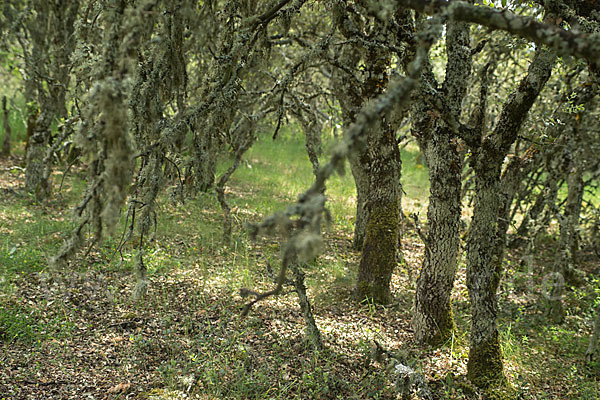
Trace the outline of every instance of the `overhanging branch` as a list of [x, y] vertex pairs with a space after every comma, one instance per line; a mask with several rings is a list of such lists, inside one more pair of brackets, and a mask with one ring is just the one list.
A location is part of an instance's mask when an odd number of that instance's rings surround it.
[[463, 1], [433, 0], [397, 0], [397, 4], [403, 7], [412, 9], [430, 15], [444, 13], [448, 18], [460, 21], [479, 24], [497, 30], [502, 30], [537, 43], [546, 45], [554, 49], [562, 56], [573, 56], [584, 59], [600, 67], [600, 33], [590, 34], [575, 30], [567, 31], [555, 25], [538, 22], [534, 18], [520, 16], [505, 10], [499, 10], [489, 7], [474, 6]]

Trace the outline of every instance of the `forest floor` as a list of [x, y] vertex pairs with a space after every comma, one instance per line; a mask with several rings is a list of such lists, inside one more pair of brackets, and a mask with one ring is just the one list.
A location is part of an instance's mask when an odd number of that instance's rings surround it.
[[[121, 232], [117, 231], [100, 246], [79, 254], [66, 271], [49, 269], [46, 259], [55, 253], [73, 225], [69, 214], [85, 187], [85, 174], [76, 168], [65, 178], [60, 191], [61, 169], [54, 174], [54, 195], [47, 203], [37, 204], [23, 190], [21, 158], [0, 161], [0, 399], [290, 399], [396, 399], [392, 370], [372, 357], [374, 340], [425, 375], [436, 399], [476, 399], [482, 396], [465, 380], [470, 316], [463, 256], [453, 294], [454, 311], [458, 329], [456, 335], [440, 349], [424, 349], [414, 345], [410, 321], [414, 289], [424, 246], [408, 225], [403, 236], [403, 256], [393, 277], [394, 303], [386, 307], [356, 302], [351, 293], [360, 254], [351, 249], [354, 192], [350, 174], [332, 179], [328, 187], [333, 222], [326, 231], [324, 252], [306, 269], [309, 295], [325, 347], [321, 352], [313, 351], [304, 336], [304, 325], [295, 294], [290, 293], [258, 303], [245, 318], [239, 312], [245, 301], [239, 295], [240, 288], [267, 289], [273, 284], [265, 266], [279, 266], [279, 242], [277, 237], [249, 241], [244, 226], [285, 207], [312, 181], [311, 171], [301, 138], [284, 137], [276, 142], [261, 139], [246, 157], [247, 162], [234, 175], [227, 190], [235, 221], [233, 243], [225, 247], [221, 241], [221, 212], [213, 194], [202, 194], [180, 206], [163, 197], [159, 203], [157, 232], [144, 250], [151, 281], [147, 297], [137, 303], [130, 299], [134, 281], [131, 271], [135, 240], [115, 255]], [[526, 263], [516, 251], [509, 254], [500, 295], [500, 329], [506, 374], [521, 399], [597, 399], [600, 394], [600, 365], [586, 366], [583, 361], [600, 272], [598, 258], [587, 254], [581, 267], [588, 275], [588, 284], [568, 290], [564, 300], [568, 315], [564, 324], [552, 327], [543, 317], [542, 289], [546, 267], [554, 257], [552, 236], [542, 239], [542, 250]], [[427, 172], [415, 162], [416, 152], [404, 151], [404, 212], [420, 212], [423, 221], [427, 203]]]

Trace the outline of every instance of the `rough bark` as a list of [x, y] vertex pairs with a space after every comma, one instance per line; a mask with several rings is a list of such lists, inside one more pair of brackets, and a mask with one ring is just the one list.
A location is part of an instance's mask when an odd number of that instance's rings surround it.
[[498, 238], [498, 223], [502, 202], [500, 196], [500, 173], [503, 162], [511, 146], [516, 139], [520, 128], [533, 104], [550, 76], [556, 57], [553, 53], [546, 49], [538, 48], [526, 76], [505, 103], [494, 131], [486, 137], [481, 139], [481, 143], [475, 148], [470, 162], [475, 172], [475, 198], [473, 214], [467, 242], [467, 285], [471, 302], [472, 317], [469, 358], [467, 367], [469, 379], [479, 387], [491, 387], [505, 384], [501, 348], [498, 338], [497, 319], [498, 306], [496, 295], [503, 269], [503, 259], [498, 259], [494, 251]]
[[415, 309], [412, 322], [415, 333], [415, 340], [422, 343], [441, 344], [451, 336], [454, 329], [454, 324], [450, 297], [455, 277], [459, 243], [459, 224], [461, 215], [460, 198], [461, 185], [460, 176], [460, 161], [456, 150], [456, 146], [448, 132], [438, 132], [427, 145], [430, 182], [430, 192], [428, 212], [428, 225], [426, 251], [417, 284], [415, 299]]
[[[356, 121], [356, 116], [366, 103], [381, 94], [387, 87], [389, 77], [387, 70], [390, 64], [392, 52], [387, 47], [373, 44], [377, 42], [383, 43], [391, 41], [390, 30], [377, 20], [370, 24], [364, 22], [351, 7], [343, 6], [341, 2], [335, 9], [334, 15], [340, 32], [349, 40], [357, 42], [352, 46], [346, 46], [334, 66], [333, 74], [334, 78], [333, 89], [340, 103], [344, 125], [348, 127]], [[373, 180], [373, 171], [370, 166], [373, 162], [370, 142], [364, 147], [364, 142], [350, 153], [349, 160], [357, 192], [356, 216], [353, 243], [353, 248], [357, 250], [363, 248], [366, 240], [371, 208], [369, 204], [370, 186]], [[391, 120], [385, 122], [383, 118], [376, 129], [389, 130], [392, 137], [396, 126], [385, 127], [390, 124]], [[400, 155], [398, 151], [394, 168], [400, 171]], [[395, 112], [393, 119], [403, 120], [396, 114], [404, 114], [403, 109], [401, 113]], [[365, 33], [373, 43], [364, 42]], [[402, 215], [398, 202], [398, 215]], [[362, 269], [368, 265], [361, 262]], [[352, 71], [364, 70], [359, 74]]]
[[26, 153], [25, 189], [30, 193], [34, 194], [38, 200], [44, 200], [49, 194], [49, 182], [43, 179], [44, 175], [45, 166], [43, 162], [50, 140], [50, 127], [52, 120], [52, 116], [49, 110], [42, 110], [35, 123], [35, 128], [29, 140]]
[[[357, 297], [361, 300], [367, 298], [377, 303], [387, 304], [391, 299], [390, 285], [392, 274], [397, 262], [400, 215], [400, 202], [401, 190], [400, 186], [401, 166], [400, 153], [393, 129], [386, 116], [382, 115], [372, 127], [367, 137], [367, 145], [368, 165], [367, 172], [369, 183], [365, 206], [368, 216], [356, 286]], [[378, 49], [370, 49], [367, 55], [368, 78], [364, 83], [362, 95], [369, 100], [382, 93], [388, 83], [387, 69], [390, 62], [389, 52]]]
[[4, 133], [5, 134], [2, 146], [2, 150], [0, 151], [0, 155], [4, 157], [10, 156], [11, 148], [11, 128], [9, 122], [9, 113], [7, 107], [7, 99], [5, 95], [2, 100], [3, 123]]
[[366, 298], [377, 303], [386, 304], [391, 300], [390, 284], [392, 274], [397, 262], [396, 256], [399, 231], [399, 205], [400, 197], [399, 182], [400, 178], [398, 164], [399, 150], [389, 125], [381, 129], [373, 129], [369, 134], [368, 144], [370, 157], [369, 176], [369, 190], [367, 198], [367, 204], [369, 216], [366, 226], [366, 232], [359, 269], [356, 289], [357, 297], [361, 300]]
[[[442, 121], [438, 120], [432, 124], [416, 124], [412, 131], [425, 145], [423, 149], [426, 156], [430, 185], [430, 192], [428, 212], [428, 228], [426, 250], [415, 293], [415, 309], [412, 322], [417, 342], [437, 345], [447, 340], [454, 332], [454, 322], [450, 298], [456, 272], [459, 243], [459, 226], [461, 215], [461, 178], [462, 162], [453, 133]], [[471, 69], [469, 26], [463, 23], [449, 22], [446, 42], [448, 57], [446, 79], [444, 83], [444, 100], [456, 120], [460, 117], [462, 103]], [[419, 107], [414, 107], [414, 111], [423, 112], [427, 106], [422, 93], [417, 100], [424, 103]], [[428, 81], [434, 81], [433, 74], [423, 75], [422, 88], [427, 87]]]
[[470, 347], [468, 365], [468, 378], [478, 386], [487, 386], [504, 380], [502, 357], [498, 338], [497, 321], [498, 308], [496, 294], [502, 271], [500, 263], [495, 263], [493, 259], [494, 247], [494, 242], [498, 213], [501, 203], [498, 195], [499, 185], [498, 178], [500, 170], [498, 165], [490, 165], [489, 168], [477, 170], [475, 180], [475, 194], [473, 216], [469, 230], [469, 236], [467, 244], [467, 284], [471, 303], [472, 317]]

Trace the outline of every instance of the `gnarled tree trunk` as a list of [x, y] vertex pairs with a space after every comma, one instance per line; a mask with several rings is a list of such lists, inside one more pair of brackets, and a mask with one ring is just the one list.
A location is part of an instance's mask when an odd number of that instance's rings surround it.
[[391, 298], [390, 287], [391, 277], [397, 262], [396, 256], [399, 232], [400, 172], [399, 151], [392, 131], [385, 121], [380, 129], [374, 129], [369, 133], [368, 148], [370, 161], [369, 170], [369, 190], [366, 203], [369, 215], [366, 225], [366, 234], [363, 245], [362, 256], [360, 263], [356, 289], [358, 298], [362, 300], [366, 298], [375, 302], [384, 304], [389, 302]]
[[450, 298], [456, 272], [459, 243], [459, 226], [461, 214], [460, 196], [461, 188], [461, 162], [454, 142], [449, 131], [437, 132], [427, 144], [427, 158], [430, 180], [430, 192], [428, 212], [428, 226], [426, 250], [415, 294], [415, 308], [412, 324], [415, 331], [415, 340], [422, 343], [435, 344], [442, 343], [450, 337], [454, 329], [454, 323]]
[[471, 302], [472, 317], [469, 358], [467, 367], [469, 379], [479, 387], [505, 386], [502, 356], [497, 326], [497, 291], [503, 270], [503, 256], [496, 252], [498, 241], [503, 239], [498, 236], [498, 222], [502, 209], [502, 200], [500, 196], [500, 171], [505, 158], [516, 139], [519, 131], [528, 113], [550, 76], [556, 57], [553, 53], [546, 49], [538, 47], [526, 76], [505, 103], [495, 128], [489, 135], [474, 140], [471, 164], [475, 173], [475, 202], [467, 245], [467, 285]]
[[472, 221], [470, 227], [467, 245], [467, 285], [471, 302], [472, 318], [469, 356], [468, 363], [468, 378], [478, 386], [488, 386], [504, 381], [502, 354], [499, 339], [497, 325], [497, 317], [498, 307], [496, 295], [502, 272], [501, 263], [493, 259], [498, 212], [501, 204], [499, 196], [499, 176], [500, 170], [498, 165], [490, 165], [489, 167], [476, 169], [475, 183], [476, 191]]
[[[460, 238], [459, 231], [461, 212], [461, 184], [462, 158], [458, 150], [457, 140], [449, 127], [438, 118], [428, 123], [427, 103], [424, 99], [425, 94], [421, 93], [417, 100], [423, 103], [419, 106], [413, 107], [413, 112], [423, 112], [422, 116], [413, 115], [414, 119], [422, 119], [413, 126], [413, 132], [419, 139], [426, 157], [430, 184], [430, 192], [428, 212], [428, 228], [426, 250], [415, 294], [415, 309], [412, 322], [417, 343], [440, 344], [447, 340], [455, 329], [450, 298], [455, 278]], [[471, 70], [471, 58], [469, 29], [468, 25], [463, 23], [449, 22], [446, 43], [448, 55], [448, 62], [444, 87], [444, 101], [449, 108], [453, 118], [459, 120], [468, 80]], [[422, 86], [427, 88], [428, 84], [438, 85], [430, 68], [422, 77]]]

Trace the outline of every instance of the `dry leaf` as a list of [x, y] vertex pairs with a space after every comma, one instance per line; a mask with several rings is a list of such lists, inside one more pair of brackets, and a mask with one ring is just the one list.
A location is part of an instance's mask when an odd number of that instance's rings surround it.
[[113, 387], [108, 390], [108, 394], [126, 393], [131, 388], [131, 384], [129, 383], [122, 383]]

